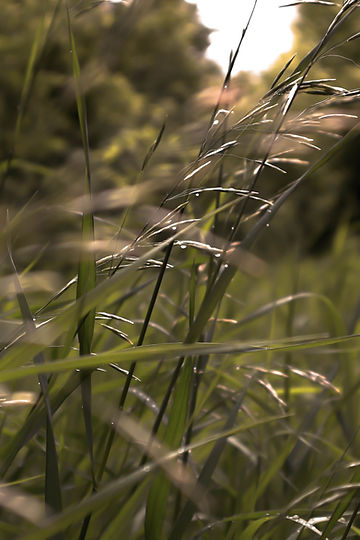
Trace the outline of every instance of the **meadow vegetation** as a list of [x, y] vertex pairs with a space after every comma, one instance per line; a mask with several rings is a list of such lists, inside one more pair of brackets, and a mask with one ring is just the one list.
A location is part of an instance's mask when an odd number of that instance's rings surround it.
[[[308, 40], [301, 40], [300, 53], [257, 81], [246, 73], [232, 79], [232, 70], [252, 16], [229, 60], [229, 68], [222, 84], [218, 69], [204, 57], [208, 33], [196, 18], [195, 8], [180, 0], [139, 0], [115, 5], [105, 2], [25, 1], [21, 20], [17, 1], [8, 3], [0, 48], [5, 54], [1, 93], [9, 107], [0, 109], [4, 129], [1, 140], [1, 207], [2, 287], [0, 325], [1, 539], [147, 539], [346, 539], [360, 536], [359, 389], [360, 262], [357, 229], [358, 117], [359, 89], [354, 86], [358, 73], [359, 1], [297, 3], [305, 20], [324, 16], [322, 34], [305, 50]], [[353, 71], [336, 69], [336, 82], [325, 70], [340, 57], [348, 59]], [[344, 182], [351, 194], [342, 197]]]

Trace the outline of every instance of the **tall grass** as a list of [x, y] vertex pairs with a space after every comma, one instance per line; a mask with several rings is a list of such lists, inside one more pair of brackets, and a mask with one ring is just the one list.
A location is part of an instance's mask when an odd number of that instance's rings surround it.
[[[232, 57], [220, 96], [194, 161], [185, 165], [174, 180], [163, 182], [147, 178], [147, 168], [162, 143], [163, 127], [143, 161], [137, 185], [93, 193], [91, 183], [91, 145], [87, 132], [86, 96], [81, 89], [81, 58], [79, 59], [69, 10], [67, 25], [72, 53], [78, 115], [84, 155], [84, 196], [45, 208], [35, 200], [9, 216], [1, 234], [5, 263], [1, 324], [1, 498], [0, 537], [31, 540], [50, 538], [148, 538], [234, 538], [248, 539], [351, 538], [358, 536], [359, 476], [358, 320], [359, 264], [356, 239], [350, 237], [346, 223], [339, 226], [331, 251], [321, 259], [297, 258], [290, 252], [270, 263], [255, 244], [273, 236], [272, 222], [298, 188], [311, 182], [311, 175], [332, 159], [358, 132], [357, 121], [305, 166], [300, 145], [313, 145], [306, 135], [310, 124], [313, 138], [325, 130], [319, 119], [336, 104], [337, 115], [342, 103], [357, 103], [359, 92], [311, 79], [311, 71], [346, 17], [356, 17], [357, 1], [345, 0], [319, 43], [291, 70], [292, 62], [286, 65], [262, 100], [243, 116], [224, 105], [238, 48]], [[22, 270], [16, 260], [24, 260], [23, 248], [15, 242], [37, 220], [50, 224], [70, 213], [82, 222], [82, 231], [70, 245], [74, 276], [65, 286], [56, 272], [46, 270], [49, 259], [63, 247], [54, 245], [32, 258]], [[268, 168], [282, 175], [282, 167], [289, 170], [287, 182], [270, 197], [264, 181]], [[37, 34], [25, 78], [22, 103], [31, 98], [30, 82], [35, 76], [36, 57], [41, 39]], [[316, 93], [317, 101], [299, 115], [292, 112], [297, 99], [304, 93]], [[21, 106], [15, 132], [19, 138], [25, 109]], [[150, 196], [160, 198], [155, 206], [148, 203]]]

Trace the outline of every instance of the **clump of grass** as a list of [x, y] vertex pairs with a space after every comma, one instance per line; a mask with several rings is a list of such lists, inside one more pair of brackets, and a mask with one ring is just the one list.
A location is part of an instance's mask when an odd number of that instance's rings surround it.
[[[4, 537], [30, 540], [61, 537], [116, 539], [125, 533], [132, 538], [312, 538], [349, 538], [358, 533], [358, 372], [356, 357], [359, 347], [357, 330], [358, 261], [344, 224], [339, 230], [331, 253], [320, 262], [279, 260], [270, 267], [253, 248], [261, 235], [272, 235], [271, 222], [289, 198], [358, 133], [358, 122], [308, 165], [286, 154], [299, 144], [313, 145], [302, 132], [329, 102], [329, 94], [338, 104], [357, 100], [360, 93], [310, 79], [311, 69], [344, 19], [354, 15], [359, 2], [345, 0], [319, 44], [291, 71], [288, 62], [264, 98], [240, 119], [221, 108], [239, 47], [232, 57], [220, 96], [194, 162], [187, 165], [161, 198], [157, 206], [148, 206], [148, 196], [160, 190], [146, 179], [147, 166], [161, 144], [165, 125], [142, 162], [138, 185], [94, 194], [91, 188], [91, 147], [87, 134], [86, 97], [81, 91], [81, 70], [69, 13], [68, 23], [85, 167], [85, 198], [64, 202], [63, 211], [81, 214], [82, 232], [75, 245], [78, 272], [66, 285], [47, 296], [33, 291], [35, 259], [22, 273], [16, 264], [17, 250], [11, 241], [40, 213], [45, 220], [57, 219], [59, 213], [31, 203], [7, 221], [0, 238], [8, 251], [14, 291], [3, 297], [0, 383], [3, 387], [1, 466], [3, 502], [0, 524]], [[278, 193], [264, 196], [261, 184], [268, 168], [280, 173], [289, 165], [299, 168]], [[304, 91], [326, 96], [298, 116], [292, 114], [294, 102]], [[26, 77], [24, 95], [29, 98], [28, 81], [32, 78], [36, 40]], [[25, 404], [15, 397], [19, 391], [27, 390]], [[243, 165], [234, 175], [234, 158]], [[314, 122], [314, 135], [322, 126]], [[111, 209], [111, 220], [103, 213]]]

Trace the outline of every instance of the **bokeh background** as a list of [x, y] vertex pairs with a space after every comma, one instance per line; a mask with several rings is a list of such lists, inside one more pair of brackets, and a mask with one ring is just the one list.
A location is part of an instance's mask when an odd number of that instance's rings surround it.
[[[144, 2], [134, 1], [125, 3], [70, 1], [81, 69], [82, 87], [86, 95], [94, 190], [99, 191], [136, 183], [145, 156], [162, 126], [166, 125], [162, 142], [146, 172], [146, 179], [165, 179], [175, 175], [196, 156], [223, 79], [221, 68], [206, 56], [210, 31], [200, 21], [196, 5], [178, 0], [151, 0]], [[32, 197], [38, 205], [49, 199], [62, 204], [81, 193], [83, 161], [77, 114], [65, 10], [58, 8], [56, 1], [26, 0], [21, 2], [4, 3], [0, 39], [2, 66], [0, 77], [0, 105], [1, 203], [4, 208], [25, 205]], [[277, 219], [276, 232], [266, 243], [279, 254], [276, 246], [293, 246], [295, 240], [298, 248], [315, 254], [327, 247], [340, 221], [349, 223], [356, 233], [359, 215], [358, 154], [356, 141], [344, 154], [314, 176]], [[294, 53], [299, 60], [317, 42], [330, 21], [335, 10], [303, 5], [298, 7], [293, 27], [294, 37], [293, 47], [264, 72], [240, 71], [232, 79], [225, 105], [240, 117], [264, 95], [275, 76]], [[331, 78], [334, 85], [357, 88], [359, 70], [357, 54], [358, 42], [355, 38], [340, 49], [331, 49], [312, 69], [311, 79]], [[330, 119], [325, 125], [329, 132], [343, 133], [350, 126], [346, 119]], [[281, 187], [279, 179], [265, 174], [261, 181], [268, 196]], [[352, 16], [343, 26], [338, 42], [357, 32], [357, 18]], [[335, 135], [309, 134], [314, 145], [324, 148]], [[316, 102], [316, 96], [307, 96], [296, 102], [294, 113], [301, 113], [302, 108]], [[298, 158], [305, 161], [315, 159], [308, 147], [297, 145]], [[47, 224], [52, 234], [65, 234], [67, 223]], [[269, 45], [261, 34], [252, 38], [260, 51]], [[239, 164], [228, 158], [225, 168], [234, 172]], [[28, 59], [36, 65], [27, 79]], [[348, 104], [349, 114], [355, 114], [354, 105]]]

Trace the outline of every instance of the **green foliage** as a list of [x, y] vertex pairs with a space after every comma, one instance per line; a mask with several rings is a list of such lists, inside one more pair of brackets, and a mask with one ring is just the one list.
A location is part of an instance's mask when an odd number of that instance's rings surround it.
[[[200, 90], [206, 79], [217, 73], [217, 68], [203, 57], [208, 43], [208, 31], [195, 19], [195, 7], [182, 1], [163, 2], [154, 0], [146, 3], [135, 1], [128, 6], [106, 2], [71, 2], [70, 8], [81, 68], [81, 88], [86, 94], [89, 122], [89, 141], [93, 151], [94, 189], [99, 190], [135, 181], [143, 158], [165, 118], [169, 126], [166, 149], [161, 165], [176, 159], [178, 152], [178, 138], [176, 131], [185, 114], [189, 114], [191, 97]], [[0, 152], [3, 170], [6, 177], [4, 198], [25, 203], [41, 185], [41, 196], [59, 194], [66, 190], [74, 195], [81, 193], [77, 179], [82, 166], [81, 153], [81, 134], [77, 126], [75, 96], [71, 65], [72, 61], [66, 26], [66, 12], [62, 1], [54, 0], [44, 4], [41, 0], [26, 0], [21, 7], [22, 16], [18, 16], [20, 7], [13, 3], [2, 6], [2, 20], [6, 22], [0, 40], [0, 49], [5, 60], [0, 81], [0, 102], [7, 105], [0, 110], [0, 120], [3, 127], [0, 142]], [[23, 73], [30, 69], [29, 75], [23, 85]], [[29, 61], [26, 55], [32, 50]]]
[[[247, 111], [232, 105], [231, 69], [207, 119], [197, 91], [208, 82], [213, 68], [203, 57], [208, 32], [196, 21], [194, 8], [179, 0], [119, 4], [81, 2], [48, 4], [27, 0], [28, 26], [16, 17], [16, 3], [4, 7], [12, 30], [17, 24], [25, 30], [19, 45], [7, 29], [0, 45], [17, 57], [3, 91], [16, 88], [20, 101], [19, 111], [1, 112], [7, 127], [3, 140], [3, 206], [21, 185], [16, 202], [4, 216], [0, 237], [3, 255], [0, 336], [1, 431], [0, 460], [1, 487], [0, 536], [30, 540], [57, 538], [165, 538], [347, 538], [358, 534], [359, 373], [359, 242], [346, 221], [339, 222], [330, 250], [315, 260], [296, 245], [285, 251], [284, 237], [294, 238], [307, 212], [294, 213], [295, 202], [305, 196], [306, 205], [320, 206], [312, 182], [315, 175], [327, 169], [329, 181], [318, 194], [325, 198], [331, 182], [331, 163], [347, 154], [360, 129], [355, 117], [333, 127], [336, 139], [303, 159], [304, 133], [322, 134], [328, 106], [335, 101], [339, 115], [358, 104], [358, 94], [324, 81], [313, 81], [312, 73], [335, 30], [357, 15], [350, 0], [335, 10], [332, 25], [292, 71], [291, 63]], [[309, 91], [321, 97], [308, 102]], [[36, 186], [39, 195], [28, 200]]]

